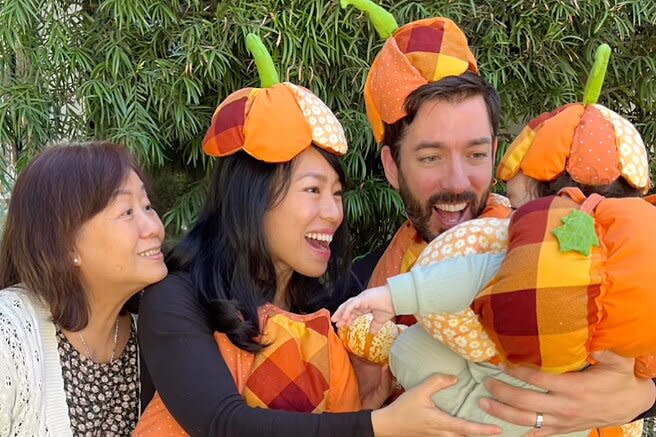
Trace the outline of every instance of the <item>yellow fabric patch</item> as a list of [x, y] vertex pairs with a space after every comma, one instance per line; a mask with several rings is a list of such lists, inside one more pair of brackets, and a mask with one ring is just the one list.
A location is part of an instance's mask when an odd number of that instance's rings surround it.
[[437, 81], [448, 76], [457, 76], [462, 74], [467, 71], [469, 64], [462, 60], [442, 53], [438, 54], [434, 73], [433, 77], [433, 81]]

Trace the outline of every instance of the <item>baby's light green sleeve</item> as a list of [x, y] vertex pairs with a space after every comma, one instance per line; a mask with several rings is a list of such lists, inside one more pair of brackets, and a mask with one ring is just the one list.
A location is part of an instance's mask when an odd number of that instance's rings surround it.
[[438, 313], [456, 313], [467, 308], [479, 292], [497, 273], [506, 253], [487, 253], [462, 256], [445, 260], [426, 266], [418, 266], [406, 273], [389, 278], [387, 282], [391, 292], [394, 307], [396, 315]]

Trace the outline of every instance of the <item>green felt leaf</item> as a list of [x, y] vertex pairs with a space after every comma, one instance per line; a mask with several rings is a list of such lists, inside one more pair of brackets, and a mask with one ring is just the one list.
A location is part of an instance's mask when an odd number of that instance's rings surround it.
[[561, 252], [575, 251], [589, 257], [591, 247], [600, 245], [596, 234], [594, 224], [594, 218], [578, 209], [566, 216], [562, 218], [563, 225], [560, 226], [552, 231], [558, 240]]

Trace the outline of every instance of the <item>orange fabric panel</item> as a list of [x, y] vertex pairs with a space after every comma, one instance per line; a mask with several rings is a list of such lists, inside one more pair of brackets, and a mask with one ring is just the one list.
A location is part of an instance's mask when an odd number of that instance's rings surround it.
[[373, 134], [376, 143], [380, 145], [383, 141], [384, 135], [384, 124], [382, 120], [382, 117], [375, 104], [373, 98], [371, 80], [372, 76], [370, 73], [367, 77], [364, 88], [364, 96], [366, 112]]
[[155, 393], [153, 398], [143, 413], [131, 437], [187, 437], [188, 435], [176, 421], [165, 406], [158, 393]]
[[576, 104], [568, 107], [556, 115], [544, 121], [542, 125], [536, 129], [537, 133], [532, 145], [526, 153], [521, 164], [521, 170], [527, 176], [542, 181], [552, 180], [562, 173], [565, 169], [575, 131], [583, 114], [584, 108], [582, 104]]
[[635, 374], [640, 377], [645, 378], [649, 378], [651, 379], [656, 378], [656, 353], [652, 353], [652, 354], [640, 357], [636, 359], [635, 370]]
[[371, 93], [367, 100], [372, 102], [385, 123], [392, 124], [406, 115], [404, 108], [405, 99], [410, 93], [428, 82], [413, 66], [405, 55], [400, 51], [394, 38], [389, 38], [372, 66], [368, 77], [371, 86], [364, 91]]
[[268, 162], [288, 162], [312, 143], [312, 132], [298, 104], [293, 90], [284, 84], [277, 84], [270, 88], [261, 89], [253, 101], [247, 118], [244, 124], [244, 150], [255, 157], [265, 157]]
[[358, 382], [348, 354], [342, 342], [331, 328], [331, 333], [328, 339], [329, 343], [330, 357], [331, 390], [329, 391], [326, 411], [335, 412], [349, 412], [358, 411], [362, 408], [360, 399]]
[[612, 349], [619, 354], [627, 356], [642, 356], [656, 351], [656, 318], [653, 313], [656, 303], [656, 293], [651, 289], [654, 279], [653, 254], [656, 247], [656, 207], [638, 198], [626, 198], [622, 199], [607, 199], [600, 203], [596, 210], [595, 217], [606, 252], [605, 279], [608, 289], [605, 295], [601, 297], [603, 314], [592, 339], [592, 350]]
[[594, 106], [588, 105], [585, 110], [572, 140], [569, 159], [567, 165], [567, 171], [574, 181], [587, 185], [608, 185], [620, 176], [619, 165], [614, 126]]

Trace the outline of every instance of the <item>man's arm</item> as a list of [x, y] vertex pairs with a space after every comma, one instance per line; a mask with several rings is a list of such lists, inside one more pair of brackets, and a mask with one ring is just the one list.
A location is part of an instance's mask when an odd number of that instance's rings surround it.
[[486, 380], [486, 385], [495, 399], [481, 399], [481, 407], [490, 414], [513, 423], [526, 426], [535, 426], [536, 414], [541, 412], [544, 417], [544, 426], [532, 435], [541, 437], [600, 427], [613, 426], [627, 423], [644, 414], [653, 406], [656, 399], [656, 386], [652, 380], [636, 377], [634, 373], [634, 360], [608, 351], [593, 353], [598, 363], [582, 371], [558, 375], [543, 373], [533, 369], [519, 367], [508, 369], [506, 373], [547, 390], [547, 394], [516, 388], [493, 379]]

